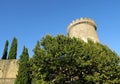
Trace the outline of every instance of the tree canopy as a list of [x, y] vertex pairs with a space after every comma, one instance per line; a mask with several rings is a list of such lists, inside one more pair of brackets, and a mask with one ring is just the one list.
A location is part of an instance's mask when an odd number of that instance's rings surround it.
[[71, 38], [63, 35], [59, 35], [54, 37], [49, 35], [46, 35], [40, 42], [38, 41], [33, 51], [34, 51], [34, 54], [30, 61], [32, 74], [31, 75], [34, 84], [116, 84], [120, 83], [120, 64], [119, 66], [120, 61], [118, 55], [106, 46], [99, 43], [95, 43], [90, 40], [89, 39], [87, 43], [79, 39], [75, 38]]

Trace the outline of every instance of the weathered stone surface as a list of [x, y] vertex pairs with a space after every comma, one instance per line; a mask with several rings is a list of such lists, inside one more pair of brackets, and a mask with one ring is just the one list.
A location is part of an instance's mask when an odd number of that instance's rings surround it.
[[14, 84], [15, 78], [0, 78], [0, 84]]
[[17, 74], [18, 68], [18, 60], [12, 59], [10, 60], [0, 60], [0, 84], [13, 84]]
[[82, 19], [78, 19], [71, 22], [67, 29], [68, 34], [71, 38], [72, 37], [80, 38], [86, 42], [87, 42], [88, 39], [90, 39], [94, 41], [95, 42], [99, 42], [96, 32], [96, 25], [94, 21], [88, 18], [80, 18]]

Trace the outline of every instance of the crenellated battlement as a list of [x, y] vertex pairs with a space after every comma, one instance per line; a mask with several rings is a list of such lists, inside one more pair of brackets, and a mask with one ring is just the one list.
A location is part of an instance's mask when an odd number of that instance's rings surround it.
[[86, 24], [92, 25], [95, 29], [96, 31], [97, 27], [96, 29], [96, 24], [92, 19], [88, 18], [82, 18], [74, 20], [68, 25], [67, 30], [68, 33], [72, 27], [76, 25], [85, 23]]
[[86, 42], [87, 42], [87, 39], [90, 39], [94, 41], [95, 42], [99, 42], [96, 32], [96, 24], [92, 19], [88, 18], [82, 18], [74, 20], [68, 25], [67, 30], [69, 36], [72, 37], [80, 38]]

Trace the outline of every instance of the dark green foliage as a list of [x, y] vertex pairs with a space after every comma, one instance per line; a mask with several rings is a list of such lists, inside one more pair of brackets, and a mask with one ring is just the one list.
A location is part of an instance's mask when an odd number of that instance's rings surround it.
[[9, 59], [16, 59], [17, 51], [17, 39], [14, 37], [12, 41], [12, 42], [9, 53], [8, 58]]
[[6, 41], [3, 53], [2, 59], [7, 59], [7, 55], [8, 47], [9, 43], [7, 39]]
[[[39, 75], [39, 70], [38, 70], [38, 67], [40, 67], [41, 64], [39, 64], [42, 59], [41, 57], [42, 54], [41, 53], [45, 52], [40, 48], [40, 44], [38, 40], [36, 46], [35, 46], [34, 50], [33, 50], [35, 54], [34, 54], [34, 58], [31, 58], [30, 63], [31, 64], [31, 70], [33, 73], [31, 74], [31, 77], [32, 77], [32, 84], [44, 84], [43, 81], [39, 81], [38, 79], [39, 79], [39, 76], [37, 77], [37, 75], [36, 72], [38, 73], [38, 75]], [[35, 73], [33, 71], [36, 71]], [[36, 74], [36, 77], [35, 77], [35, 74]], [[35, 68], [35, 67], [37, 67]], [[33, 63], [34, 62], [34, 63]]]
[[30, 68], [29, 62], [29, 58], [28, 49], [24, 47], [23, 50], [23, 51], [20, 57], [19, 64], [19, 68], [17, 77], [15, 81], [15, 84], [31, 84], [30, 74], [30, 70], [29, 66]]
[[98, 43], [93, 43], [93, 42], [89, 40], [88, 43], [86, 43], [79, 39], [73, 38], [72, 39], [68, 37], [61, 35], [54, 37], [47, 35], [46, 37], [42, 39], [41, 44], [38, 41], [36, 46], [34, 49], [34, 54], [32, 59], [31, 60], [31, 69], [32, 73], [31, 75], [34, 84], [119, 84], [120, 82], [120, 69], [119, 62], [120, 64], [119, 58], [116, 53], [115, 53], [108, 48], [108, 47]]

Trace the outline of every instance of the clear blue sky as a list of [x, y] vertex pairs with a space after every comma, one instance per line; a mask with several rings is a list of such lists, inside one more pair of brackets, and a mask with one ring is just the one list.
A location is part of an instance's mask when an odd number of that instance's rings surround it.
[[35, 45], [37, 40], [41, 40], [41, 38], [47, 34], [51, 34], [51, 35], [55, 36], [58, 34], [62, 34], [67, 35], [66, 28], [71, 21], [75, 19], [83, 17], [87, 17], [91, 18], [96, 22], [97, 28], [97, 33], [101, 43], [106, 45], [114, 51], [119, 54], [120, 54], [120, 34], [119, 36], [120, 30], [120, 0], [0, 0], [0, 57], [1, 57], [3, 52], [4, 46], [6, 40], [9, 40], [9, 47], [10, 49], [11, 42], [14, 36], [18, 39], [18, 48], [17, 57], [19, 58], [20, 55], [22, 51], [24, 44], [29, 50], [29, 55], [32, 56], [33, 54], [32, 49], [33, 49]]

